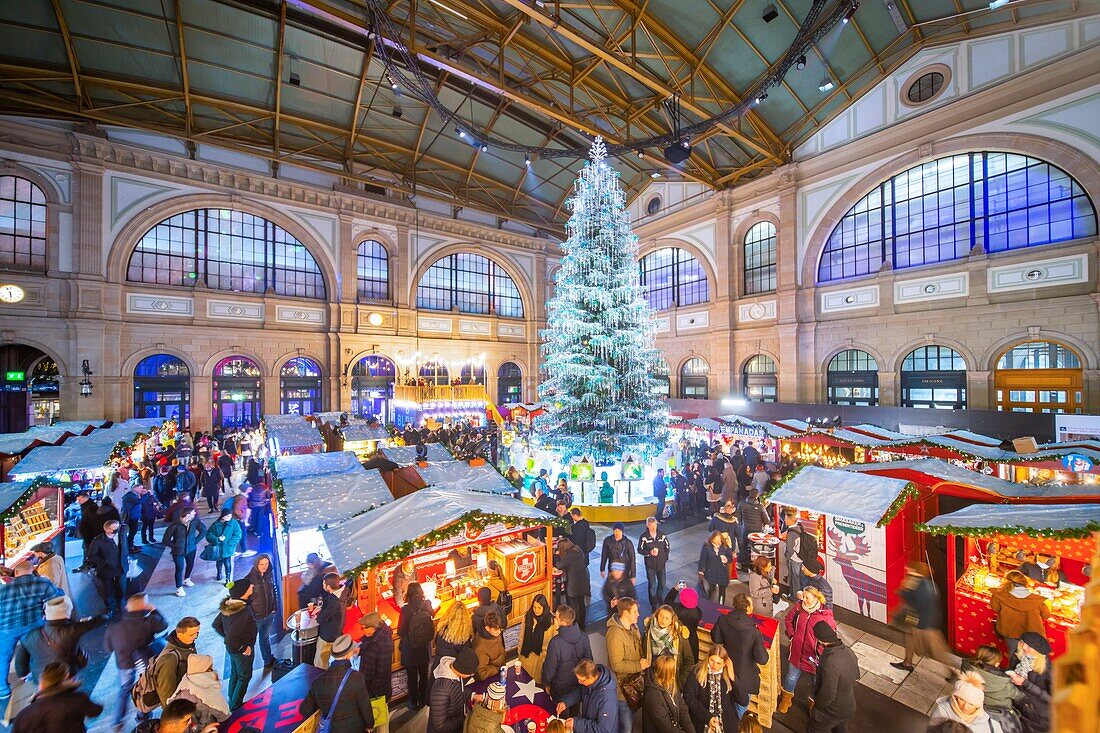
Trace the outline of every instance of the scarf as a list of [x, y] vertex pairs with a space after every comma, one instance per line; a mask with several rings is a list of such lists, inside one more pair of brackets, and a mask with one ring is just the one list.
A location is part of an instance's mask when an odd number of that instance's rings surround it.
[[983, 711], [983, 708], [979, 707], [973, 713], [968, 715], [961, 712], [957, 706], [954, 694], [950, 698], [950, 706], [953, 713], [958, 717], [960, 721], [968, 725], [974, 722]]
[[667, 654], [673, 656], [677, 655], [674, 647], [674, 640], [672, 632], [673, 628], [672, 626], [662, 629], [654, 621], [649, 630], [650, 641], [652, 657], [656, 658], [658, 656]]
[[537, 655], [542, 654], [545, 635], [552, 622], [548, 613], [538, 616], [531, 614], [526, 615], [524, 623], [524, 638], [522, 647], [520, 651], [520, 656]]
[[708, 696], [708, 713], [711, 718], [717, 717], [720, 722], [719, 727], [719, 731], [721, 731], [722, 710], [722, 690], [723, 674], [721, 671], [717, 672], [712, 672], [708, 670], [707, 682]]

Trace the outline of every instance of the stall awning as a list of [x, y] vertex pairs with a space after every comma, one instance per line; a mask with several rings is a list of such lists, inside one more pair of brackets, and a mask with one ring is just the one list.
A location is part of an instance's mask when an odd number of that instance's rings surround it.
[[323, 449], [324, 443], [322, 436], [315, 427], [306, 423], [301, 425], [283, 425], [267, 428], [267, 436], [273, 446], [274, 452], [279, 453], [304, 448], [314, 448]]
[[342, 422], [343, 416], [348, 413], [336, 411], [337, 412], [316, 412], [312, 414], [312, 418], [317, 422], [330, 425], [337, 426]]
[[348, 451], [323, 453], [301, 455], [281, 456], [275, 458], [275, 476], [284, 481], [303, 477], [346, 472], [362, 469], [354, 452]]
[[358, 465], [354, 468], [345, 472], [306, 476], [282, 481], [282, 487], [286, 501], [285, 518], [290, 529], [313, 528], [336, 523], [391, 502], [393, 498], [385, 482], [377, 471], [367, 471]]
[[[33, 449], [10, 470], [10, 475], [19, 479], [43, 475], [52, 475], [61, 471], [83, 471], [103, 468], [116, 444], [121, 441], [131, 442], [139, 434], [149, 432], [150, 428], [144, 426], [141, 421], [127, 421], [102, 430], [97, 430], [87, 436], [75, 436], [56, 446], [41, 446]], [[164, 421], [154, 421], [158, 427]]]
[[1007, 499], [1028, 499], [1057, 498], [1073, 496], [1095, 497], [1100, 502], [1100, 485], [1036, 485], [1012, 482], [967, 469], [951, 462], [936, 458], [916, 459], [848, 465], [843, 470], [855, 472], [880, 474], [898, 472], [914, 472], [928, 478], [929, 486], [946, 482], [976, 488]]
[[502, 495], [513, 495], [517, 490], [495, 469], [486, 463], [479, 466], [473, 466], [463, 461], [451, 461], [432, 464], [424, 468], [416, 467], [414, 469], [428, 487], [434, 487], [452, 490], [459, 490]]
[[[808, 430], [808, 426], [800, 421], [785, 421], [779, 422], [757, 421], [741, 416], [732, 414], [720, 416], [717, 419], [731, 426], [727, 429], [737, 434], [739, 426], [750, 428], [752, 432], [761, 432], [770, 437], [783, 439], [802, 434]], [[786, 423], [798, 423], [793, 426]]]
[[22, 453], [32, 447], [43, 445], [55, 445], [67, 437], [79, 434], [64, 428], [48, 427], [34, 427], [24, 432], [0, 435], [0, 455], [14, 455]]
[[266, 427], [269, 428], [276, 426], [286, 426], [308, 424], [308, 422], [302, 415], [296, 414], [273, 414], [271, 415], [264, 415], [262, 419]]
[[1024, 534], [1033, 535], [1048, 533], [1059, 538], [1084, 537], [1100, 530], [1100, 505], [1092, 504], [1031, 505], [980, 505], [970, 506], [958, 511], [938, 516], [926, 523], [918, 526], [920, 530], [934, 534], [990, 535], [995, 534], [1007, 535]]
[[[408, 466], [413, 465], [417, 462], [416, 453], [416, 446], [385, 447], [380, 451], [386, 459], [400, 466]], [[454, 456], [440, 443], [427, 443], [427, 459], [428, 463], [451, 462], [455, 460]]]
[[724, 423], [713, 418], [696, 418], [685, 421], [694, 427], [710, 432], [721, 433], [728, 431], [728, 426]]
[[909, 481], [872, 475], [807, 466], [796, 472], [767, 497], [768, 501], [773, 503], [821, 513], [825, 513], [877, 525], [885, 518], [895, 504], [914, 492]]
[[415, 545], [434, 532], [465, 518], [479, 517], [492, 521], [506, 521], [517, 525], [534, 526], [551, 522], [554, 518], [547, 513], [511, 498], [489, 495], [475, 497], [466, 491], [429, 488], [408, 495], [379, 508], [325, 529], [322, 533], [333, 563], [345, 573], [377, 562], [380, 556], [403, 546], [406, 555], [423, 545]]
[[390, 437], [388, 432], [384, 426], [380, 425], [371, 426], [368, 422], [361, 423], [354, 423], [338, 429], [346, 442], [376, 441], [386, 439]]

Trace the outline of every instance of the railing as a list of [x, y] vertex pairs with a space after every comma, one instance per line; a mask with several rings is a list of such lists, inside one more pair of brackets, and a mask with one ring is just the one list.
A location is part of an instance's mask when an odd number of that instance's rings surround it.
[[484, 385], [474, 385], [438, 386], [434, 385], [422, 386], [397, 384], [395, 388], [395, 400], [420, 404], [435, 402], [453, 403], [460, 402], [488, 402], [488, 396]]

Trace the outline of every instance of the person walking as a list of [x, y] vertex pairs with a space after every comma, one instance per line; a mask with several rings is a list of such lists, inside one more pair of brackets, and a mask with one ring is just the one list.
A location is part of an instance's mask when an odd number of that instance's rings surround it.
[[773, 599], [779, 592], [779, 587], [775, 582], [773, 575], [774, 571], [774, 566], [768, 557], [762, 555], [754, 558], [751, 564], [748, 580], [749, 594], [753, 601], [754, 608], [758, 614], [770, 617], [774, 615], [773, 608]]
[[35, 560], [35, 575], [47, 579], [60, 589], [65, 596], [72, 597], [68, 575], [65, 566], [64, 558], [55, 553], [54, 546], [51, 542], [42, 542], [33, 546], [31, 552]]
[[731, 549], [725, 546], [723, 532], [713, 531], [701, 549], [698, 565], [698, 573], [701, 584], [709, 599], [721, 605], [725, 605], [725, 598], [730, 579], [730, 568], [733, 562], [733, 554]]
[[783, 556], [786, 565], [788, 588], [788, 598], [793, 602], [802, 586], [802, 562], [800, 553], [802, 540], [807, 536], [799, 521], [797, 509], [789, 507], [783, 511], [783, 520], [785, 527]]
[[213, 461], [208, 459], [205, 463], [198, 482], [200, 487], [202, 496], [206, 500], [208, 508], [208, 512], [212, 514], [217, 511], [218, 500], [222, 489], [223, 478], [222, 474]]
[[688, 631], [680, 623], [672, 607], [663, 604], [644, 622], [643, 653], [652, 667], [656, 659], [666, 655], [675, 661], [676, 668], [676, 689], [682, 691], [695, 664], [695, 658], [690, 647]]
[[313, 681], [306, 696], [299, 705], [299, 713], [304, 720], [319, 712], [321, 716], [330, 720], [329, 733], [362, 733], [375, 727], [370, 695], [363, 675], [352, 667], [351, 660], [357, 651], [357, 646], [350, 636], [345, 634], [338, 637], [331, 646], [332, 662], [325, 672]]
[[573, 671], [581, 660], [594, 658], [588, 636], [575, 624], [576, 616], [575, 610], [566, 604], [556, 609], [555, 616], [556, 632], [549, 642], [542, 670], [542, 683], [554, 701], [559, 702], [576, 689], [578, 683]]
[[241, 531], [239, 523], [234, 520], [232, 510], [224, 507], [220, 513], [219, 518], [211, 524], [205, 535], [205, 539], [212, 551], [208, 553], [207, 549], [203, 550], [204, 560], [212, 556], [216, 565], [216, 582], [224, 582], [227, 586], [233, 579], [233, 558], [241, 537]]
[[[406, 602], [400, 611], [397, 633], [399, 640], [400, 663], [405, 669], [407, 684], [409, 708], [415, 713], [427, 703], [428, 676], [428, 668], [430, 660], [430, 645], [434, 631], [432, 606], [425, 598], [423, 590], [419, 583], [410, 583], [406, 592]], [[475, 662], [470, 675], [477, 671], [476, 654], [473, 654]], [[438, 667], [435, 678], [438, 679]]]
[[431, 688], [427, 726], [427, 733], [460, 733], [463, 728], [470, 697], [466, 690], [466, 685], [476, 672], [478, 663], [477, 656], [471, 649], [462, 648], [457, 657], [444, 656], [434, 672], [434, 679]]
[[970, 733], [1004, 733], [1000, 723], [994, 720], [984, 709], [985, 700], [984, 681], [981, 675], [975, 672], [964, 673], [955, 681], [951, 695], [941, 697], [936, 700], [929, 714], [930, 725], [944, 721], [955, 721], [962, 724]]
[[835, 628], [836, 622], [831, 610], [824, 607], [824, 598], [815, 588], [807, 588], [802, 593], [802, 597], [790, 610], [785, 617], [784, 622], [785, 631], [790, 643], [788, 649], [788, 666], [783, 678], [777, 710], [780, 713], [786, 713], [791, 707], [799, 680], [803, 673], [814, 675], [817, 670], [819, 640], [813, 635], [817, 622], [823, 622]]
[[258, 644], [264, 668], [269, 669], [274, 665], [275, 661], [271, 645], [271, 637], [278, 619], [279, 608], [275, 589], [271, 558], [266, 554], [259, 554], [248, 574], [240, 581], [251, 587], [251, 592], [247, 599], [256, 621], [258, 633]]
[[178, 470], [175, 489], [178, 495], [188, 497], [191, 503], [194, 503], [198, 482], [196, 474], [190, 467], [181, 465]]
[[[139, 492], [140, 504], [140, 518], [141, 522], [140, 531], [141, 543], [147, 545], [156, 544], [154, 529], [157, 518], [158, 509], [161, 505], [156, 500], [152, 492], [144, 488]], [[187, 470], [180, 473], [190, 475]]]
[[890, 666], [910, 672], [914, 670], [914, 656], [930, 657], [950, 667], [955, 663], [949, 653], [946, 640], [940, 630], [940, 604], [934, 583], [931, 579], [929, 567], [924, 562], [912, 561], [907, 566], [905, 576], [897, 592], [905, 604], [899, 615], [905, 636], [904, 646], [905, 650], [904, 658], [901, 663], [892, 662]]
[[103, 707], [92, 701], [88, 695], [80, 690], [80, 682], [73, 678], [70, 668], [62, 662], [53, 662], [44, 669], [39, 679], [38, 689], [27, 706], [13, 719], [11, 733], [86, 733], [86, 719], [98, 717], [103, 711]]
[[97, 525], [96, 520], [99, 507], [97, 503], [91, 499], [88, 490], [80, 490], [75, 497], [80, 509], [80, 518], [78, 524], [78, 532], [82, 540], [83, 560], [81, 565], [75, 568], [73, 572], [80, 572], [90, 569], [90, 565], [87, 561], [88, 548], [91, 542], [102, 530], [102, 524]]
[[659, 522], [665, 521], [665, 515], [666, 503], [668, 492], [668, 487], [663, 468], [659, 468], [654, 479], [652, 484], [653, 496], [657, 504], [654, 519]]
[[555, 618], [550, 609], [549, 603], [543, 594], [537, 594], [522, 619], [518, 646], [518, 657], [524, 670], [538, 683], [542, 683], [542, 671], [547, 652], [548, 645], [555, 632]]
[[632, 581], [636, 578], [635, 547], [624, 535], [625, 527], [621, 522], [617, 522], [613, 525], [611, 535], [605, 538], [602, 544], [601, 560], [600, 567], [601, 577], [606, 577], [607, 570], [612, 563], [618, 562], [624, 564], [624, 572], [627, 579]]
[[647, 590], [651, 608], [658, 608], [666, 592], [666, 568], [671, 548], [668, 538], [659, 529], [657, 520], [651, 517], [646, 520], [646, 530], [638, 540], [637, 548], [638, 554], [644, 558], [647, 582]]
[[314, 665], [322, 669], [327, 669], [329, 665], [331, 646], [343, 633], [346, 616], [346, 608], [341, 598], [341, 591], [344, 585], [342, 577], [338, 573], [332, 572], [324, 576], [319, 604], [315, 617], [318, 628], [317, 646]]
[[825, 622], [820, 620], [813, 629], [814, 636], [824, 647], [821, 653], [813, 693], [814, 705], [810, 713], [807, 733], [844, 733], [847, 723], [856, 713], [855, 687], [860, 675], [857, 657], [839, 638], [835, 629]]
[[589, 573], [587, 556], [582, 549], [567, 539], [563, 539], [558, 542], [557, 552], [554, 561], [554, 566], [564, 574], [566, 604], [573, 608], [576, 613], [576, 625], [582, 632], [585, 627], [588, 600], [591, 595], [591, 582]]
[[713, 643], [706, 657], [696, 667], [693, 674], [689, 676], [684, 695], [692, 719], [698, 733], [736, 733], [739, 727], [737, 712], [733, 700], [734, 668], [723, 646]]
[[621, 598], [617, 603], [615, 613], [611, 614], [606, 623], [606, 644], [609, 666], [615, 678], [617, 699], [619, 733], [631, 733], [633, 722], [633, 712], [622, 691], [622, 686], [628, 675], [644, 672], [649, 666], [649, 660], [645, 658], [642, 651], [641, 636], [638, 628], [639, 612], [636, 600], [629, 598]]
[[712, 532], [717, 531], [722, 533], [725, 543], [735, 551], [740, 542], [740, 527], [734, 502], [731, 500], [723, 503], [711, 517], [707, 530]]
[[[730, 613], [720, 616], [712, 631], [712, 642], [724, 647], [733, 664], [734, 672], [733, 698], [739, 720], [743, 718], [748, 710], [750, 696], [758, 694], [760, 686], [759, 666], [767, 663], [768, 653], [764, 647], [762, 636], [751, 616], [753, 611], [751, 599], [745, 594], [737, 593], [732, 600]], [[760, 733], [761, 727], [754, 718], [749, 726], [753, 733]]]
[[95, 538], [89, 547], [88, 560], [94, 571], [94, 584], [109, 617], [115, 617], [121, 613], [122, 600], [124, 596], [124, 574], [128, 566], [129, 543], [118, 520], [110, 520], [104, 523], [104, 532]]
[[1052, 691], [1052, 677], [1049, 663], [1050, 645], [1048, 640], [1042, 635], [1029, 631], [1022, 634], [1016, 646], [1014, 658], [1009, 662], [1016, 665], [1009, 671], [1010, 681], [1019, 688], [1021, 695], [1014, 700], [1013, 704], [1020, 717], [1025, 733], [1044, 733], [1050, 730], [1050, 707]]
[[739, 548], [739, 569], [747, 569], [750, 561], [750, 549], [748, 539], [749, 534], [762, 532], [765, 528], [770, 526], [768, 514], [759, 500], [759, 493], [754, 489], [749, 489], [747, 497], [737, 505], [737, 513], [741, 532]]
[[82, 637], [101, 623], [99, 618], [91, 617], [72, 621], [73, 607], [71, 600], [66, 596], [59, 596], [46, 602], [44, 608], [45, 623], [27, 633], [20, 642], [30, 659], [30, 671], [33, 679], [41, 679], [45, 667], [52, 663], [59, 662], [66, 664], [69, 669], [75, 672], [87, 665], [88, 657], [80, 646]]
[[[386, 625], [378, 612], [372, 611], [361, 617], [358, 622], [363, 634], [359, 649], [359, 671], [363, 675], [375, 714], [374, 733], [388, 733], [388, 713], [389, 703], [393, 695], [392, 686], [392, 667], [394, 655], [394, 643], [391, 628]], [[386, 710], [385, 721], [379, 713]]]
[[130, 544], [129, 552], [134, 553], [139, 552], [140, 548], [136, 544], [135, 539], [138, 535], [141, 521], [142, 507], [142, 494], [146, 492], [143, 485], [137, 484], [129, 489], [122, 497], [120, 514], [127, 528], [127, 534]]
[[234, 463], [233, 459], [228, 453], [224, 451], [218, 454], [216, 464], [225, 484], [225, 491], [233, 491], [232, 475], [234, 470]]
[[1010, 659], [1015, 657], [1016, 646], [1024, 633], [1032, 633], [1046, 637], [1045, 620], [1051, 615], [1044, 598], [1030, 590], [1030, 581], [1025, 575], [1017, 570], [1012, 570], [1006, 574], [1004, 583], [991, 594], [990, 606], [996, 615], [995, 628], [997, 634], [1004, 638]]
[[190, 577], [193, 571], [198, 543], [203, 534], [204, 526], [195, 509], [188, 508], [179, 513], [175, 519], [169, 523], [162, 537], [163, 544], [169, 549], [174, 564], [175, 596], [186, 597], [185, 587], [192, 587], [194, 584]]
[[474, 704], [469, 715], [466, 719], [463, 728], [463, 733], [499, 733], [504, 730], [503, 721], [505, 715], [506, 705], [505, 697], [507, 688], [499, 682], [493, 682], [487, 687], [484, 698], [481, 702]]
[[[104, 650], [109, 654], [114, 653], [119, 679], [119, 693], [114, 712], [113, 724], [120, 728], [127, 716], [131, 700], [130, 693], [137, 679], [138, 671], [157, 655], [154, 645], [157, 635], [166, 630], [168, 625], [164, 617], [148, 600], [147, 596], [143, 593], [130, 596], [127, 600], [125, 613], [107, 628], [103, 642]], [[138, 712], [139, 722], [147, 716], [143, 713]]]
[[212, 723], [221, 723], [229, 717], [232, 708], [228, 699], [222, 691], [220, 678], [213, 668], [213, 658], [207, 655], [193, 654], [187, 658], [186, 672], [169, 702], [169, 706], [176, 700], [185, 700], [194, 704], [193, 724], [203, 728]]
[[218, 615], [213, 622], [213, 630], [223, 638], [230, 665], [227, 695], [231, 711], [237, 709], [243, 702], [253, 671], [255, 641], [257, 636], [257, 624], [245, 596], [249, 595], [254, 591], [251, 586], [242, 584], [233, 588], [230, 596], [221, 602]]
[[249, 530], [255, 537], [269, 537], [271, 533], [269, 518], [271, 511], [271, 504], [272, 492], [267, 483], [262, 481], [254, 483], [250, 482], [251, 490], [248, 497], [249, 525]]
[[186, 663], [189, 656], [196, 653], [196, 642], [201, 629], [201, 622], [195, 617], [188, 616], [181, 619], [167, 638], [165, 647], [152, 664], [152, 673], [155, 689], [161, 705], [166, 705], [178, 687], [187, 669]]
[[[616, 733], [624, 730], [623, 723], [619, 718], [619, 714], [625, 705], [621, 699], [614, 673], [608, 668], [589, 659], [584, 659], [573, 668], [577, 686], [556, 704], [556, 714], [561, 716], [574, 707], [577, 713], [567, 721], [567, 728], [576, 733]], [[632, 714], [625, 730], [629, 731], [632, 724]]]

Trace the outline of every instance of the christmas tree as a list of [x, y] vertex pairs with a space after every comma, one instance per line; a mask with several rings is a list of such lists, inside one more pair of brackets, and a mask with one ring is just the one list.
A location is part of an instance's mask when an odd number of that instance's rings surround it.
[[639, 283], [636, 237], [632, 231], [617, 173], [606, 161], [606, 147], [598, 137], [575, 185], [575, 195], [568, 201], [573, 212], [567, 224], [568, 237], [562, 246], [565, 253], [556, 277], [556, 291], [547, 308], [548, 328], [542, 332], [545, 375], [538, 396], [547, 406], [546, 413], [536, 420], [536, 431], [541, 443], [572, 457], [584, 455], [603, 458], [635, 452], [653, 453], [667, 444], [668, 409], [659, 394], [659, 385], [651, 376], [658, 362], [653, 315]]

